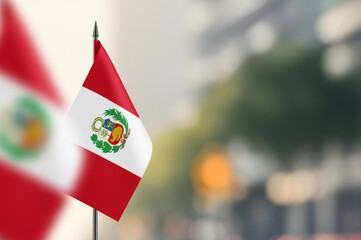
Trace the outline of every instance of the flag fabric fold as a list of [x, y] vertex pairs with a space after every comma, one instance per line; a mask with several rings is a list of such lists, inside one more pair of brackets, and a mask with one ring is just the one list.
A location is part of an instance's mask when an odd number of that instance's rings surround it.
[[72, 141], [82, 150], [84, 162], [77, 182], [70, 195], [114, 219], [119, 220], [142, 177], [148, 165], [152, 151], [152, 143], [144, 127], [114, 66], [105, 50], [99, 41], [95, 41], [95, 59], [92, 67], [68, 115], [67, 121], [73, 132]]

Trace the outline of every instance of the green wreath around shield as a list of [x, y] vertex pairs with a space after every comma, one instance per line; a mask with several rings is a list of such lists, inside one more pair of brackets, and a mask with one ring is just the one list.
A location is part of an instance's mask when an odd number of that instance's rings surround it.
[[[113, 147], [106, 141], [98, 140], [98, 135], [94, 133], [91, 137], [91, 139], [96, 146], [96, 147], [100, 149], [105, 153], [115, 153], [119, 151], [121, 149], [123, 149], [126, 142], [126, 140], [130, 134], [130, 131], [127, 119], [125, 117], [121, 112], [115, 109], [108, 109], [102, 114], [106, 117], [110, 117], [115, 121], [120, 122], [124, 127], [124, 139], [121, 143], [120, 145], [113, 146]], [[92, 126], [93, 131], [96, 131], [95, 124], [95, 120]], [[99, 117], [99, 120], [103, 121], [103, 119]]]

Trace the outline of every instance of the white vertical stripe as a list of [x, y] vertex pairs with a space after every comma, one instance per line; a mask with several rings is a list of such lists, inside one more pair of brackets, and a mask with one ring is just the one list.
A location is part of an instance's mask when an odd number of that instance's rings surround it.
[[[62, 114], [53, 107], [45, 100], [9, 77], [0, 74], [0, 123], [1, 125], [8, 114], [7, 112], [14, 110], [16, 102], [20, 98], [27, 96], [34, 98], [43, 106], [47, 113], [49, 118], [50, 130], [47, 137], [45, 146], [43, 148], [36, 157], [18, 161], [15, 159], [4, 150], [3, 146], [0, 145], [0, 159], [11, 166], [13, 166], [24, 171], [41, 180], [47, 184], [57, 188], [63, 191], [70, 191], [76, 181], [82, 163], [82, 159], [78, 156], [78, 152], [74, 146], [74, 145], [69, 142], [67, 130], [63, 127], [64, 115]], [[3, 130], [0, 124], [0, 134]]]
[[[142, 177], [148, 165], [152, 152], [152, 143], [140, 119], [136, 116], [119, 106], [98, 94], [86, 88], [82, 87], [72, 107], [68, 116], [67, 122], [74, 130], [72, 138], [74, 139], [74, 143], [102, 157], [127, 170], [140, 177]], [[126, 142], [124, 149], [120, 149], [117, 153], [104, 153], [96, 147], [90, 138], [94, 133], [92, 129], [92, 125], [95, 118], [100, 117], [107, 118], [103, 116], [104, 111], [113, 108], [119, 110], [127, 118], [131, 132]]]

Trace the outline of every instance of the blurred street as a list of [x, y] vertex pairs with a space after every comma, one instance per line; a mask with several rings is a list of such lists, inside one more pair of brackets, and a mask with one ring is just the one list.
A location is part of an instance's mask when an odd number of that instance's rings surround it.
[[[100, 217], [99, 239], [108, 240], [361, 240], [361, 0], [195, 0], [115, 1], [75, 0], [71, 1], [15, 0], [15, 5], [24, 18], [69, 109], [92, 63], [92, 30], [94, 19], [98, 21], [101, 42], [107, 50], [153, 141], [153, 154], [149, 166], [124, 215], [118, 223], [104, 216]], [[85, 240], [91, 237], [91, 209], [70, 197], [49, 239]]]

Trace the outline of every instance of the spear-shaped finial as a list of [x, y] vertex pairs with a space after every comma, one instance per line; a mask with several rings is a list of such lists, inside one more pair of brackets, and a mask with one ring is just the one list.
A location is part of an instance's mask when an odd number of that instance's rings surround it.
[[99, 37], [99, 33], [97, 25], [97, 21], [95, 21], [94, 30], [93, 31], [93, 35], [94, 41], [97, 41]]

